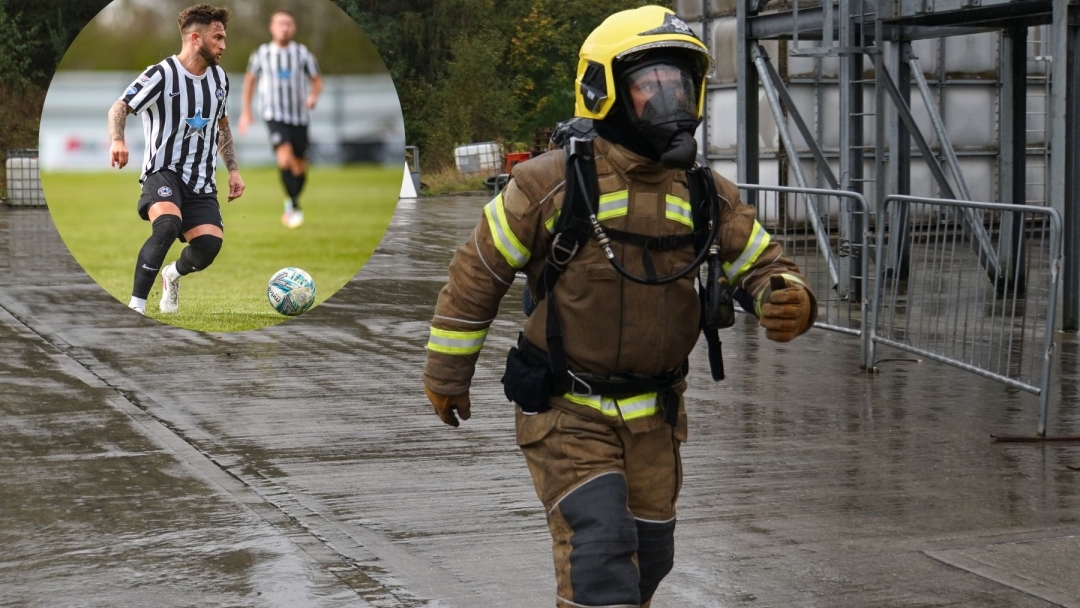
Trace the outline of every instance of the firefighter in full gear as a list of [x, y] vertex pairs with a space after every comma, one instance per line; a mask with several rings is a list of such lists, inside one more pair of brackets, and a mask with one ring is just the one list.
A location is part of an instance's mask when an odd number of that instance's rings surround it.
[[715, 258], [719, 285], [730, 285], [758, 318], [770, 340], [789, 341], [812, 327], [818, 307], [805, 279], [755, 218], [755, 209], [740, 202], [734, 184], [701, 168], [693, 135], [701, 119], [705, 85], [711, 63], [706, 47], [670, 9], [647, 6], [610, 15], [583, 43], [577, 72], [575, 116], [594, 121], [595, 139], [573, 139], [568, 149], [551, 151], [514, 167], [507, 187], [483, 208], [483, 218], [455, 254], [432, 321], [424, 379], [426, 393], [441, 421], [454, 427], [471, 416], [469, 391], [475, 365], [500, 301], [520, 271], [536, 305], [508, 359], [503, 381], [506, 395], [516, 404], [516, 437], [546, 511], [553, 542], [558, 606], [649, 606], [657, 586], [673, 567], [676, 502], [682, 479], [680, 448], [688, 433], [683, 401], [688, 357], [702, 331], [705, 308], [712, 309], [697, 269], [706, 254]]

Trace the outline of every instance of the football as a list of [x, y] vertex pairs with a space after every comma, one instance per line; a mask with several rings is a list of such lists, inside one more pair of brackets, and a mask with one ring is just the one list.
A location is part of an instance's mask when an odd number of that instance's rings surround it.
[[269, 281], [267, 288], [267, 296], [271, 305], [278, 313], [288, 316], [297, 316], [309, 310], [315, 302], [316, 292], [314, 281], [308, 273], [301, 269], [293, 267], [287, 267], [276, 272]]

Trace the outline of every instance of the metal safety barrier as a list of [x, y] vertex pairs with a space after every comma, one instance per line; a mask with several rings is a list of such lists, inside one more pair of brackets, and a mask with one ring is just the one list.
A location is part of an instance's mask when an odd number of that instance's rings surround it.
[[864, 322], [867, 316], [870, 252], [867, 246], [866, 229], [869, 224], [869, 206], [862, 194], [841, 190], [738, 184], [745, 202], [757, 208], [757, 219], [776, 241], [782, 243], [786, 255], [792, 259], [811, 283], [811, 288], [818, 300], [819, 314], [815, 327], [858, 336], [862, 343], [862, 356], [864, 361], [869, 344]]
[[[864, 363], [869, 370], [874, 366], [877, 345], [885, 345], [959, 368], [1038, 396], [1038, 436], [1045, 436], [1059, 273], [1061, 262], [1062, 223], [1059, 214], [1052, 208], [894, 195], [886, 197], [878, 218], [874, 292], [869, 346]], [[995, 272], [987, 274], [989, 254], [999, 264]], [[979, 220], [978, 230], [971, 230], [975, 217]]]

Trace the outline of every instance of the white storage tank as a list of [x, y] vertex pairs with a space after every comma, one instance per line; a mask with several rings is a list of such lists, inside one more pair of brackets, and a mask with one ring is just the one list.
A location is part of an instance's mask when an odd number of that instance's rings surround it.
[[455, 147], [455, 163], [457, 168], [461, 173], [470, 174], [482, 174], [489, 175], [499, 173], [502, 169], [502, 153], [500, 145], [495, 142], [478, 142]]
[[37, 156], [13, 156], [5, 161], [7, 202], [14, 206], [45, 206], [44, 194], [42, 189]]

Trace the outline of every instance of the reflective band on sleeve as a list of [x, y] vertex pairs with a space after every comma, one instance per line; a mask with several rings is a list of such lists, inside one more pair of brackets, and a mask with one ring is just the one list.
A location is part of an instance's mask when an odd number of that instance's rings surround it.
[[599, 206], [597, 215], [597, 219], [602, 221], [607, 219], [624, 216], [628, 213], [628, 190], [621, 190], [599, 196]]
[[791, 282], [796, 283], [806, 288], [806, 283], [799, 277], [793, 274], [789, 273], [782, 273], [779, 275]]
[[666, 197], [666, 206], [665, 213], [667, 219], [681, 223], [693, 229], [692, 209], [690, 203], [669, 193]]
[[454, 355], [467, 355], [477, 353], [482, 349], [488, 330], [470, 331], [464, 332], [445, 330], [431, 327], [429, 341], [427, 345], [427, 350]]
[[738, 258], [733, 262], [724, 264], [723, 269], [730, 282], [735, 283], [737, 278], [748, 270], [754, 264], [771, 241], [771, 236], [756, 220], [754, 226], [745, 248]]
[[485, 206], [484, 211], [496, 247], [512, 268], [519, 269], [525, 266], [530, 257], [530, 252], [511, 231], [508, 224], [501, 192], [490, 203]]
[[[763, 296], [768, 289], [762, 288], [755, 297], [755, 312], [756, 316], [761, 317], [761, 312], [762, 300]], [[805, 282], [797, 276], [789, 273], [780, 273], [779, 276], [783, 277], [788, 282], [797, 284], [806, 287]]]

